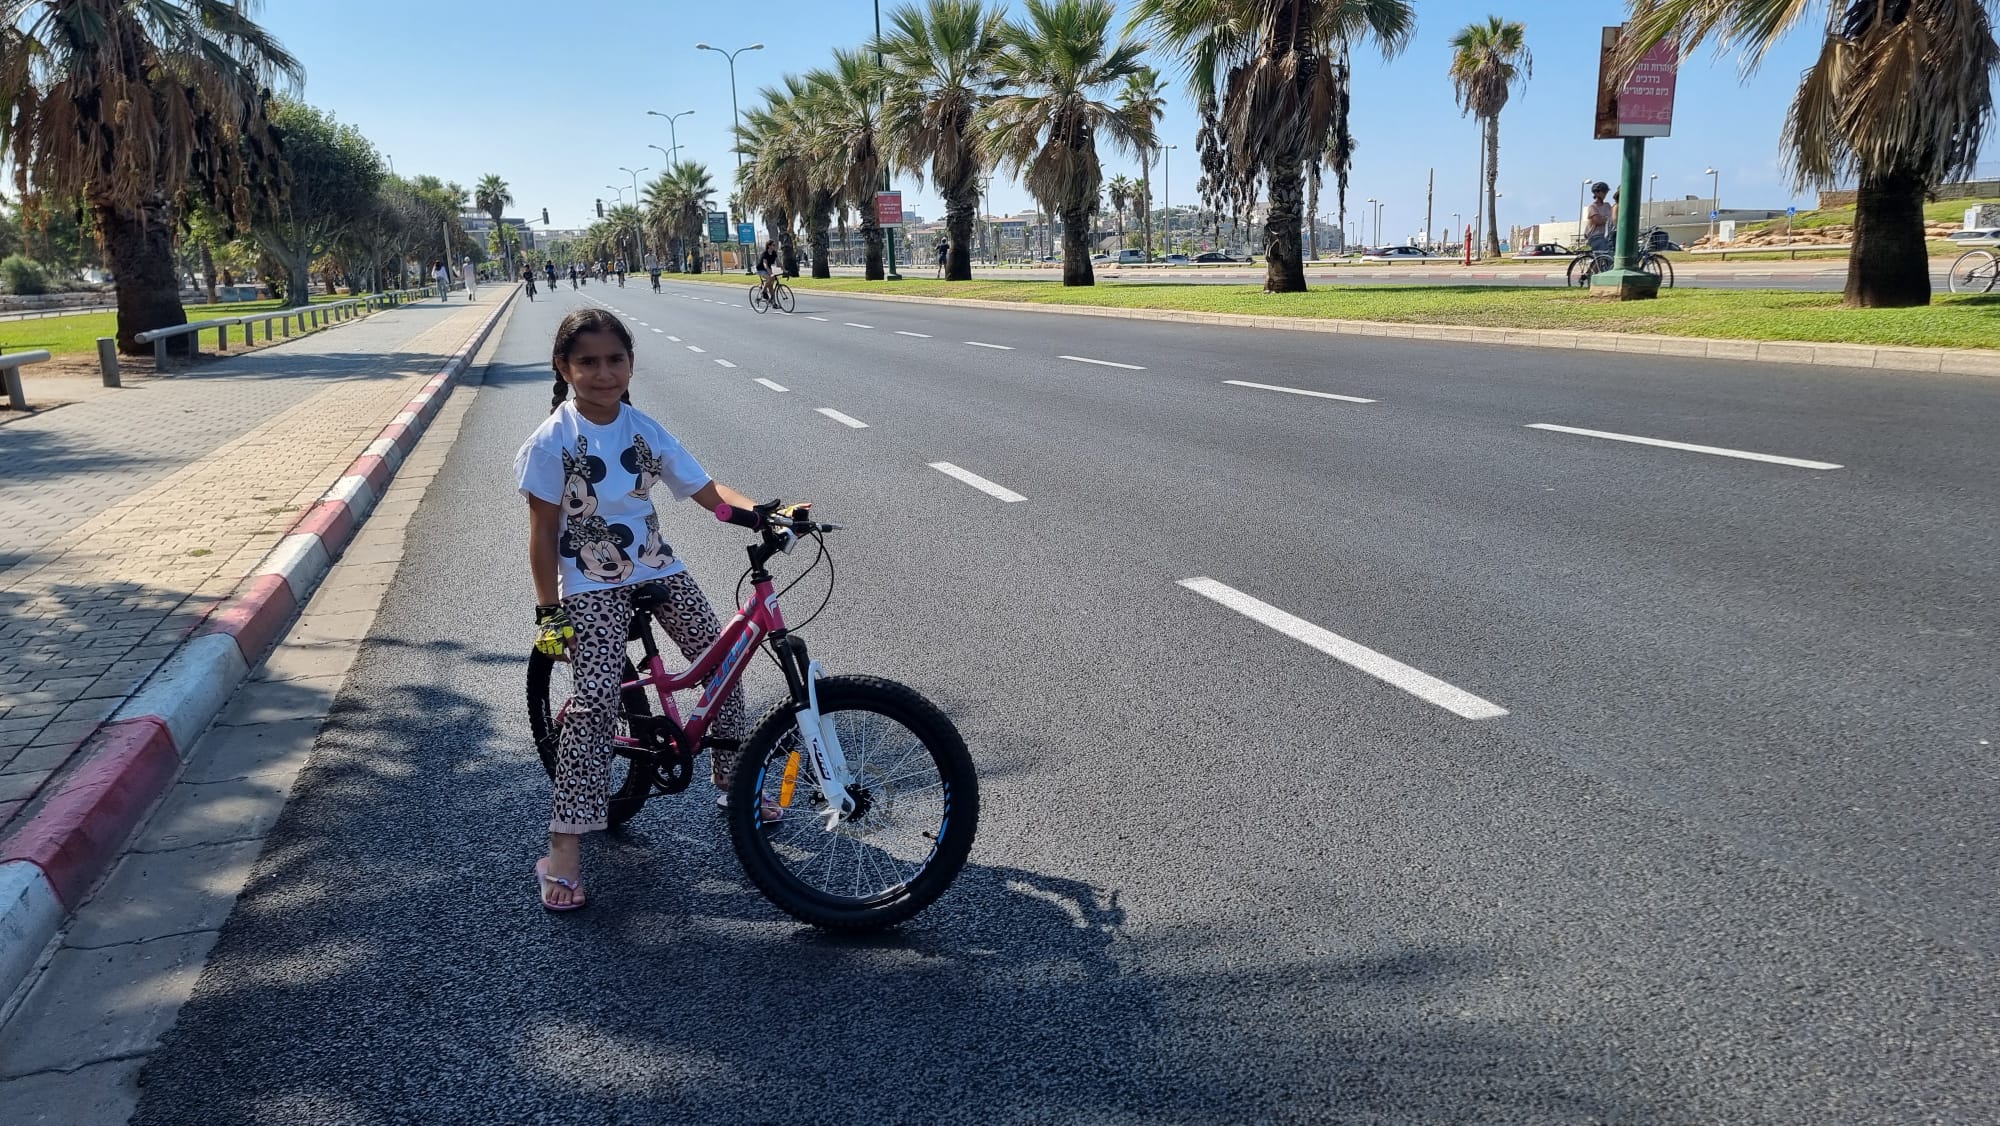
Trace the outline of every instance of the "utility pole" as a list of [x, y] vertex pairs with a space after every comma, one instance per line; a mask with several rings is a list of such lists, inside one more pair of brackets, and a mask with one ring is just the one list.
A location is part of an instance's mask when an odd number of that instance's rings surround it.
[[[887, 261], [885, 271], [885, 280], [902, 280], [896, 266], [895, 228], [891, 227], [886, 233]], [[881, 37], [880, 0], [874, 0], [873, 6], [875, 30], [875, 40], [879, 44]], [[884, 160], [882, 169], [881, 190], [887, 191], [892, 189], [891, 173], [888, 162]], [[876, 50], [876, 63], [879, 71], [882, 65], [881, 52]], [[878, 142], [877, 151], [882, 151]]]
[[1429, 185], [1427, 189], [1426, 217], [1425, 224], [1426, 251], [1431, 250], [1436, 244], [1435, 234], [1433, 228], [1433, 213], [1435, 182], [1435, 171], [1433, 167], [1429, 173]]

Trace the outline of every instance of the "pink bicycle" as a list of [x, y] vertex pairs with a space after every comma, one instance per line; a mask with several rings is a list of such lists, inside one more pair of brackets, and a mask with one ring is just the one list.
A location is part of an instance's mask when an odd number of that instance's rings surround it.
[[[890, 927], [915, 915], [946, 890], [965, 864], [978, 822], [978, 786], [973, 764], [960, 734], [942, 711], [911, 688], [879, 677], [827, 676], [783, 618], [768, 562], [809, 538], [819, 549], [813, 561], [785, 590], [825, 562], [829, 573], [827, 597], [801, 627], [830, 602], [833, 570], [824, 535], [841, 525], [771, 512], [775, 502], [750, 513], [719, 506], [717, 518], [759, 530], [761, 542], [748, 548], [751, 595], [725, 626], [716, 642], [681, 672], [669, 674], [650, 625], [656, 594], [639, 587], [629, 636], [641, 646], [640, 665], [628, 659], [621, 689], [622, 714], [614, 749], [625, 772], [614, 780], [609, 819], [614, 826], [629, 821], [651, 795], [686, 790], [700, 752], [727, 745], [707, 735], [715, 704], [737, 685], [752, 653], [762, 643], [784, 674], [788, 698], [759, 720], [741, 750], [728, 798], [727, 817], [733, 847], [748, 877], [775, 905], [804, 922], [830, 929], [861, 931]], [[569, 699], [552, 685], [562, 661], [531, 650], [527, 683], [529, 713], [538, 755], [551, 777]], [[710, 682], [684, 720], [672, 693], [700, 686]]]

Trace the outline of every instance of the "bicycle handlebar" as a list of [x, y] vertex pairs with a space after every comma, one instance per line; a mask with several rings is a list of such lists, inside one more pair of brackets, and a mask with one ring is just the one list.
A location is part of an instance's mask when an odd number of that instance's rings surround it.
[[762, 505], [757, 509], [746, 510], [735, 507], [725, 502], [717, 505], [713, 512], [719, 521], [762, 531], [772, 528], [796, 529], [802, 532], [840, 530], [843, 526], [835, 523], [805, 519], [796, 520], [780, 515], [774, 511], [762, 511]]

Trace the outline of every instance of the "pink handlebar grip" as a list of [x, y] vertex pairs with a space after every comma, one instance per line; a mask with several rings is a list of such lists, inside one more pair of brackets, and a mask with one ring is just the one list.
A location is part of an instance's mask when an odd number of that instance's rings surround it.
[[725, 502], [717, 505], [713, 511], [719, 521], [755, 529], [761, 526], [762, 520], [755, 511], [739, 509]]

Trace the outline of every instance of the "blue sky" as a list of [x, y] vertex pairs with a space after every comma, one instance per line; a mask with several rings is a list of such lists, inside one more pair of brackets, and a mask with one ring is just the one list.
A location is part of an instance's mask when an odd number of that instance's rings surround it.
[[[404, 174], [428, 172], [469, 186], [487, 171], [509, 180], [522, 215], [547, 209], [557, 226], [586, 226], [593, 200], [632, 180], [620, 167], [659, 169], [668, 126], [644, 111], [696, 110], [677, 124], [680, 146], [729, 180], [730, 75], [723, 56], [694, 48], [698, 41], [731, 48], [762, 41], [766, 48], [736, 57], [738, 96], [748, 106], [761, 85], [820, 64], [834, 44], [858, 44], [873, 28], [869, 0], [765, 0], [740, 6], [669, 0], [341, 0], [268, 0], [259, 17], [306, 66], [305, 98], [361, 128]], [[1358, 223], [1364, 197], [1382, 197], [1388, 240], [1404, 239], [1422, 226], [1426, 177], [1435, 168], [1437, 225], [1467, 221], [1478, 187], [1476, 126], [1458, 111], [1445, 72], [1453, 32], [1492, 13], [1525, 22], [1534, 75], [1501, 117], [1500, 226], [1574, 217], [1582, 178], [1616, 179], [1620, 143], [1590, 140], [1599, 27], [1618, 21], [1619, 5], [1571, 0], [1421, 0], [1417, 33], [1406, 52], [1387, 63], [1371, 50], [1358, 56], [1352, 127], [1358, 139], [1348, 218]], [[1725, 206], [1781, 207], [1795, 200], [1776, 150], [1781, 123], [1797, 79], [1817, 48], [1817, 25], [1781, 46], [1746, 83], [1733, 60], [1702, 53], [1682, 64], [1674, 136], [1648, 144], [1648, 162], [1661, 198], [1708, 193], [1707, 165], [1718, 167]], [[1176, 202], [1194, 202], [1196, 121], [1175, 63], [1156, 58], [1173, 91], [1161, 139], [1177, 145], [1168, 195]], [[935, 193], [898, 177], [908, 206], [930, 219], [943, 211]], [[990, 203], [996, 213], [1029, 206], [1025, 191], [996, 180]], [[1135, 158], [1107, 152], [1105, 173], [1138, 172]], [[1335, 210], [1329, 187], [1321, 213]]]

